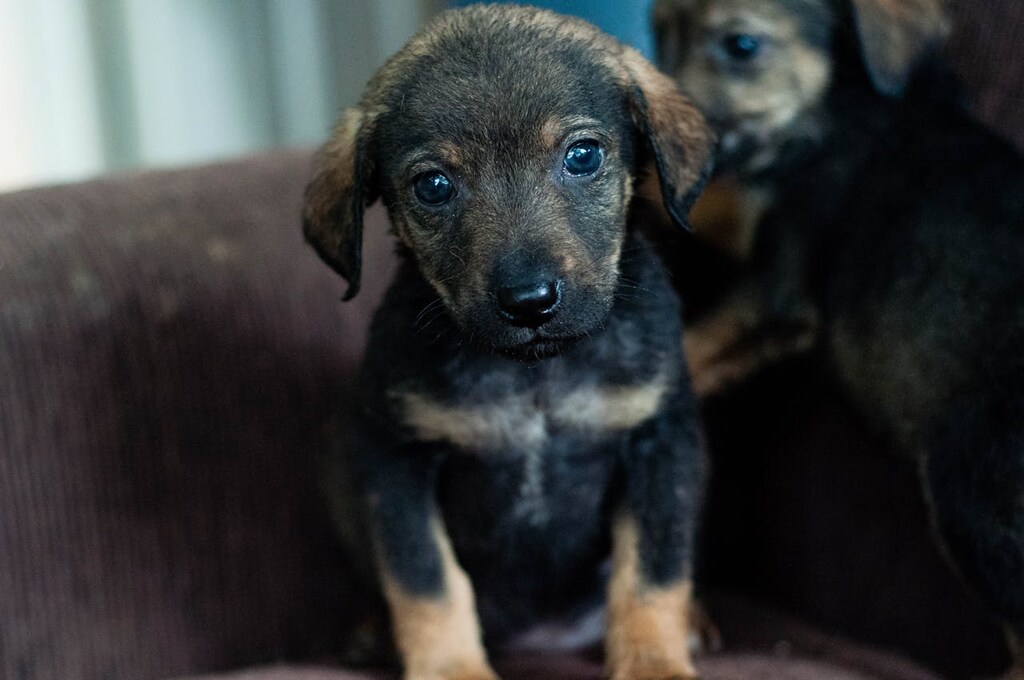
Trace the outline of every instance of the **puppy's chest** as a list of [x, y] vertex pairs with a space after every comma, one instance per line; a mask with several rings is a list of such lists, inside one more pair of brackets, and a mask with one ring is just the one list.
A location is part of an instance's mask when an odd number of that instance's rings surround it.
[[392, 391], [401, 421], [418, 441], [446, 443], [465, 453], [481, 455], [511, 455], [537, 453], [561, 442], [578, 440], [580, 444], [597, 443], [638, 426], [655, 416], [661, 409], [669, 384], [669, 377], [662, 371], [649, 378], [626, 382], [608, 380], [595, 376], [584, 376], [580, 379], [558, 375], [537, 376], [536, 380], [515, 380], [506, 375], [482, 375], [464, 380], [452, 396], [446, 398], [414, 389], [399, 389]]

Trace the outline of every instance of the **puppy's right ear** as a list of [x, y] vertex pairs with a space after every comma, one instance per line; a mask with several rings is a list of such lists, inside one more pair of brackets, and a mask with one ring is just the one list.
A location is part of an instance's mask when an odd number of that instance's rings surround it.
[[371, 190], [372, 168], [367, 158], [367, 139], [369, 135], [366, 117], [359, 108], [348, 109], [335, 128], [330, 139], [320, 150], [317, 157], [314, 178], [306, 188], [303, 212], [303, 229], [305, 237], [322, 259], [350, 284], [342, 300], [350, 300], [358, 293], [360, 286], [361, 258], [364, 207], [376, 199], [376, 193]]
[[665, 209], [677, 225], [690, 231], [688, 212], [699, 195], [711, 172], [716, 140], [704, 117], [690, 100], [681, 94], [672, 80], [661, 72], [631, 48], [623, 52], [623, 63], [629, 75], [628, 97], [635, 123], [646, 139], [652, 153]]

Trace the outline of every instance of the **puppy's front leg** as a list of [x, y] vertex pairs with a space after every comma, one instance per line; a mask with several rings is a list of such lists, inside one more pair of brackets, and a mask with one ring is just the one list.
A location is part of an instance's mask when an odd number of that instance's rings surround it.
[[371, 527], [376, 543], [376, 555], [384, 593], [391, 612], [395, 642], [403, 662], [405, 680], [498, 680], [487, 661], [483, 647], [471, 582], [457, 562], [437, 509], [434, 494], [436, 462], [422, 452], [404, 451], [376, 456], [364, 462], [367, 498]]
[[676, 419], [677, 413], [647, 425], [634, 441], [626, 462], [626, 498], [615, 519], [613, 527], [613, 570], [609, 590], [606, 656], [612, 680], [682, 680], [697, 677], [689, 654], [687, 627], [692, 586], [690, 576], [695, 529], [703, 481], [703, 463], [695, 430], [682, 423], [693, 422], [692, 418]]

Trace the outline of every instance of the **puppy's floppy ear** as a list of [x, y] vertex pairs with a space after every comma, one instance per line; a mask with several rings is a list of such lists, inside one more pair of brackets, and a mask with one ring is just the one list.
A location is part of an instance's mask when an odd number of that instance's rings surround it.
[[926, 53], [937, 47], [948, 35], [951, 29], [951, 18], [948, 0], [851, 0], [862, 56], [873, 85], [881, 93], [888, 96], [899, 96], [904, 90], [914, 67]]
[[628, 49], [624, 57], [625, 65], [630, 77], [628, 96], [636, 125], [646, 138], [652, 152], [665, 208], [674, 221], [683, 228], [690, 229], [687, 214], [699, 195], [710, 173], [715, 141], [714, 136], [701, 113], [678, 89], [671, 79], [658, 71], [638, 53]]
[[330, 139], [319, 151], [313, 181], [306, 187], [303, 214], [303, 229], [306, 240], [312, 245], [322, 259], [350, 284], [342, 300], [350, 300], [359, 292], [360, 283], [363, 219], [364, 207], [376, 199], [376, 192], [372, 190], [372, 168], [367, 157], [369, 130], [366, 117], [359, 108], [348, 109], [336, 126]]

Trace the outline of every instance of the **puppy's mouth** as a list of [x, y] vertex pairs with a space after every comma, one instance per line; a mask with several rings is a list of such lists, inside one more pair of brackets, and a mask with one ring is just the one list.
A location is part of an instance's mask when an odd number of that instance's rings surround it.
[[710, 122], [719, 135], [720, 142], [716, 159], [716, 170], [717, 174], [732, 173], [749, 176], [761, 175], [800, 158], [820, 142], [821, 128], [812, 118], [804, 117], [783, 126], [769, 124], [769, 115], [734, 118], [711, 118]]
[[457, 316], [462, 338], [479, 349], [503, 356], [530, 361], [556, 356], [574, 345], [591, 337], [602, 328], [613, 303], [611, 296], [598, 296], [588, 292], [577, 295], [565, 295], [555, 310], [546, 310], [528, 315], [521, 312], [518, 317], [509, 314], [490, 295], [478, 296], [475, 305], [464, 307]]
[[596, 300], [590, 300], [588, 304], [569, 303], [552, 318], [536, 326], [524, 327], [506, 321], [501, 324], [502, 329], [491, 336], [491, 342], [494, 349], [503, 355], [530, 360], [552, 357], [562, 353], [574, 345], [590, 338], [601, 329], [610, 309]]
[[746, 121], [731, 119], [712, 119], [711, 124], [718, 132], [720, 140], [716, 164], [718, 169], [734, 171], [743, 169], [747, 166], [760, 150], [770, 145], [771, 137], [768, 131], [757, 125]]
[[572, 334], [549, 334], [542, 328], [529, 331], [530, 336], [527, 340], [507, 345], [495, 345], [494, 349], [500, 353], [516, 359], [543, 359], [559, 355], [566, 349], [586, 337], [586, 333]]

